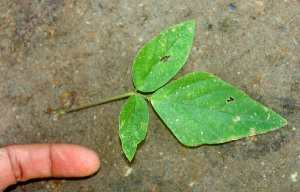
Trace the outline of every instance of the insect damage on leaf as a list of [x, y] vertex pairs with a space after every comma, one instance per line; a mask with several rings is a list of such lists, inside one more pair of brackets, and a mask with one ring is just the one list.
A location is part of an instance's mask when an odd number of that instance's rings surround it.
[[286, 124], [286, 120], [275, 112], [261, 105], [250, 98], [246, 94], [232, 86], [222, 81], [216, 77], [208, 73], [201, 72], [197, 72], [185, 76], [165, 86], [154, 93], [151, 98], [151, 103], [155, 110], [175, 136], [181, 143], [187, 146], [195, 146], [203, 144], [211, 144], [227, 142], [233, 140], [243, 138], [252, 135], [259, 134], [278, 129]]
[[[196, 146], [204, 144], [215, 144], [240, 139], [245, 137], [264, 133], [278, 129], [287, 124], [286, 120], [275, 112], [253, 100], [241, 91], [209, 73], [201, 72], [196, 72], [185, 76], [166, 85], [178, 72], [187, 61], [193, 41], [195, 24], [193, 19], [166, 29], [144, 46], [137, 55], [133, 64], [132, 73], [133, 82], [136, 89], [135, 92], [127, 93], [75, 108], [61, 110], [58, 114], [63, 115], [67, 113], [96, 105], [123, 98], [130, 97], [122, 109], [119, 118], [119, 134], [122, 144], [122, 148], [129, 161], [132, 161], [139, 143], [145, 139], [147, 132], [149, 117], [148, 107], [145, 99], [150, 102], [153, 108], [178, 140], [183, 144], [187, 146]], [[68, 94], [66, 94], [63, 101], [68, 105], [64, 108], [69, 108], [73, 103], [72, 97]], [[154, 92], [152, 96], [142, 94], [139, 92]]]
[[[282, 117], [273, 111], [261, 105], [236, 88], [222, 81], [211, 74], [203, 72], [198, 72], [187, 75], [167, 85], [165, 85], [170, 79], [174, 77], [184, 64], [188, 57], [192, 43], [194, 32], [194, 21], [192, 20], [174, 26], [162, 32], [148, 43], [138, 54], [133, 65], [132, 75], [135, 87], [140, 91], [145, 92], [157, 91], [148, 99], [157, 113], [167, 126], [181, 143], [187, 146], [197, 146], [203, 144], [213, 144], [226, 142], [278, 129], [285, 125], [288, 122]], [[135, 149], [129, 152], [122, 148], [129, 159], [134, 156]]]
[[165, 56], [161, 58], [161, 62], [168, 63], [170, 59], [170, 55], [166, 55], [168, 56]]
[[227, 105], [228, 104], [235, 101], [233, 97], [231, 97], [225, 101], [227, 101]]
[[132, 76], [135, 87], [140, 91], [145, 92], [152, 92], [164, 85], [174, 77], [186, 62], [192, 45], [194, 34], [194, 30], [195, 24], [194, 20], [190, 20], [180, 24], [176, 25], [165, 30], [155, 37], [147, 44], [141, 49], [135, 59], [132, 70]]

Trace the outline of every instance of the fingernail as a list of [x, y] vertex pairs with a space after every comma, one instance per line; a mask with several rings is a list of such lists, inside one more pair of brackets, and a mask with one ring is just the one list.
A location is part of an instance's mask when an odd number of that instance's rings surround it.
[[[7, 155], [7, 150], [4, 148], [0, 148], [0, 155]], [[2, 192], [1, 190], [0, 192]]]

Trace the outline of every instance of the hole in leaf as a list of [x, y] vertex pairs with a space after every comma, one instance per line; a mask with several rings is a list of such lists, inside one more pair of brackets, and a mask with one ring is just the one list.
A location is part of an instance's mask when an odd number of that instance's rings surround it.
[[189, 104], [189, 101], [184, 101], [185, 104]]
[[168, 63], [170, 59], [170, 55], [168, 55], [163, 57], [162, 57], [160, 61], [166, 63]]
[[231, 96], [228, 100], [227, 98], [227, 104], [228, 104], [235, 101], [236, 100], [232, 97]]

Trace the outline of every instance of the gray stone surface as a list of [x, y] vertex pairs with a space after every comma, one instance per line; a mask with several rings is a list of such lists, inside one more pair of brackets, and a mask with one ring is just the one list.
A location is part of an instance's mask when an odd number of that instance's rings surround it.
[[[98, 153], [102, 163], [100, 171], [91, 177], [83, 179], [57, 180], [35, 180], [11, 188], [7, 191], [152, 191], [300, 191], [299, 176], [292, 180], [291, 175], [300, 174], [299, 163], [299, 36], [299, 1], [293, 0], [270, 1], [264, 0], [242, 1], [238, 0], [230, 1], [193, 1], [189, 0], [147, 1], [128, 0], [124, 1], [110, 0], [87, 1], [65, 0], [28, 0], [20, 1], [2, 0], [0, 7], [0, 146], [18, 143], [64, 142], [78, 144], [91, 148]], [[51, 108], [60, 108], [60, 95], [66, 92], [76, 91], [75, 105], [94, 101], [134, 90], [131, 75], [132, 64], [139, 49], [161, 31], [173, 25], [195, 18], [196, 23], [194, 43], [187, 63], [175, 78], [197, 71], [209, 72], [240, 89], [254, 99], [285, 117], [290, 123], [280, 130], [257, 136], [219, 145], [206, 145], [195, 148], [188, 148], [181, 145], [160, 120], [149, 104], [150, 114], [150, 123], [146, 140], [139, 147], [133, 162], [129, 163], [122, 152], [118, 132], [118, 117], [125, 100], [118, 101], [67, 115], [57, 119], [44, 112]]]

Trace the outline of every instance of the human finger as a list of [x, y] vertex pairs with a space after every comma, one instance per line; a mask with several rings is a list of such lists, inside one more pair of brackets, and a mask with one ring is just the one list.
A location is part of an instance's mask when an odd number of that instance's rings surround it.
[[81, 146], [70, 144], [59, 144], [34, 144], [14, 145], [6, 146], [0, 149], [0, 191], [15, 183], [22, 181], [26, 181], [30, 179], [56, 177], [82, 177], [90, 175], [96, 172], [100, 166], [100, 161], [96, 153], [90, 149]]

